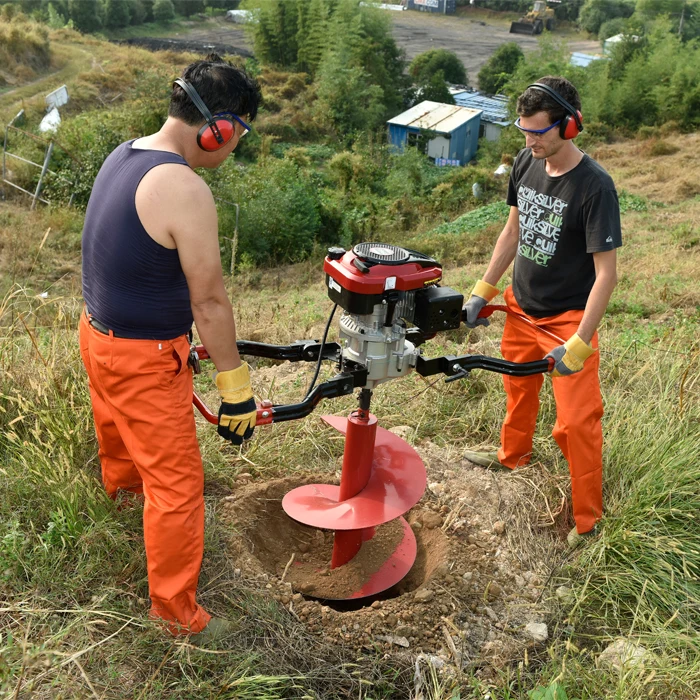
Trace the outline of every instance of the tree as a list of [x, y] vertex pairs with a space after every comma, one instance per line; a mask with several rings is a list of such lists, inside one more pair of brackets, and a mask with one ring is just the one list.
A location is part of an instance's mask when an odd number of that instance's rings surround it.
[[602, 24], [607, 21], [618, 17], [629, 18], [634, 12], [635, 8], [634, 3], [626, 0], [586, 0], [579, 15], [579, 24], [584, 30], [597, 35]]
[[419, 94], [420, 100], [428, 100], [445, 104], [455, 104], [454, 98], [450, 92], [442, 71], [438, 70], [424, 85], [420, 87]]
[[432, 49], [415, 57], [409, 66], [409, 72], [416, 83], [428, 83], [435, 73], [442, 71], [445, 81], [455, 84], [468, 85], [468, 79], [464, 66], [455, 53], [444, 49]]
[[98, 31], [103, 27], [103, 8], [100, 0], [70, 0], [68, 5], [70, 17], [74, 24], [75, 28], [82, 32], [87, 33]]
[[362, 68], [349, 65], [346, 51], [336, 51], [329, 54], [319, 68], [317, 83], [317, 109], [323, 118], [327, 121], [343, 136], [351, 136], [357, 132], [376, 128], [382, 123], [385, 112], [385, 108], [382, 99], [383, 93], [380, 87], [371, 83], [369, 76]]
[[129, 7], [130, 18], [131, 25], [141, 25], [146, 19], [147, 11], [142, 1], [143, 0], [127, 0]]
[[302, 2], [298, 4], [297, 39], [297, 68], [314, 76], [327, 46], [328, 34], [328, 9], [324, 0], [310, 0], [310, 2]]
[[121, 28], [128, 26], [130, 22], [130, 16], [128, 0], [106, 0], [105, 9], [105, 26], [110, 29]]
[[175, 17], [175, 13], [173, 4], [171, 0], [155, 0], [153, 6], [153, 14], [156, 21], [163, 22], [172, 21]]
[[258, 12], [258, 20], [253, 27], [254, 47], [257, 58], [262, 62], [289, 68], [294, 68], [297, 62], [298, 42], [297, 44], [299, 11], [297, 5], [297, 0], [261, 0]]
[[501, 92], [504, 86], [513, 74], [524, 57], [523, 51], [516, 42], [508, 42], [499, 47], [483, 66], [478, 75], [479, 90], [488, 94], [497, 94]]
[[173, 0], [174, 9], [176, 13], [185, 17], [189, 17], [193, 15], [204, 11], [204, 4], [203, 0]]

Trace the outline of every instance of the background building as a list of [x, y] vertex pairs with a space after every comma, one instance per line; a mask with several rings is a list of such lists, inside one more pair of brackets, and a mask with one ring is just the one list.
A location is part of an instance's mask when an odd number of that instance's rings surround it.
[[465, 165], [475, 156], [478, 145], [481, 111], [456, 105], [450, 105], [429, 101], [424, 101], [388, 121], [389, 139], [391, 144], [401, 150], [407, 146], [420, 146], [425, 139], [425, 153], [439, 165]]

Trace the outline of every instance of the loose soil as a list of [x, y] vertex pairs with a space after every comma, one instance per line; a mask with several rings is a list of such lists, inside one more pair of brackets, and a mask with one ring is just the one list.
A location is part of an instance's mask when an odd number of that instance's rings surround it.
[[[237, 573], [249, 585], [272, 597], [325, 642], [358, 649], [404, 650], [436, 656], [458, 667], [479, 669], [478, 674], [489, 674], [489, 667], [503, 665], [536, 643], [524, 632], [527, 622], [546, 622], [551, 613], [549, 600], [542, 600], [545, 582], [563, 560], [563, 537], [569, 525], [567, 507], [558, 500], [560, 491], [537, 463], [512, 474], [493, 474], [463, 460], [451, 450], [428, 442], [414, 445], [426, 464], [429, 487], [420, 503], [405, 515], [417, 538], [418, 558], [407, 576], [392, 588], [373, 598], [342, 602], [325, 600], [323, 596], [340, 597], [343, 592], [355, 590], [378, 568], [401, 536], [395, 523], [377, 531], [378, 548], [365, 557], [362, 550], [348, 565], [329, 571], [333, 533], [304, 526], [289, 518], [280, 507], [283, 495], [302, 484], [334, 482], [330, 474], [303, 474], [264, 482], [238, 481], [235, 492], [222, 500], [218, 515], [230, 534], [229, 548]], [[392, 431], [409, 438], [413, 429], [403, 425]]]

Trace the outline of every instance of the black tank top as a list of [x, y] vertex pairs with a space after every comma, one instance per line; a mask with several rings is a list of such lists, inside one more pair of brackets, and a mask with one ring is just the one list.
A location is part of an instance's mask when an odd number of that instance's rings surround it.
[[193, 321], [188, 287], [176, 249], [165, 248], [147, 234], [136, 211], [135, 196], [138, 185], [147, 172], [159, 164], [174, 163], [189, 167], [181, 156], [167, 151], [135, 149], [131, 140], [117, 147], [104, 162], [96, 178], [87, 208], [82, 239], [82, 289], [88, 311], [99, 321], [122, 337], [141, 339], [169, 340], [184, 334], [190, 329]]

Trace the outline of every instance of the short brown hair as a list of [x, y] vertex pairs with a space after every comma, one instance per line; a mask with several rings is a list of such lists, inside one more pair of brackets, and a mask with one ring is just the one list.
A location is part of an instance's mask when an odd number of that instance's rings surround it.
[[[529, 117], [539, 112], [547, 112], [551, 124], [563, 119], [569, 112], [544, 91], [529, 87], [520, 96], [517, 101], [516, 111], [519, 116]], [[550, 88], [570, 104], [577, 111], [581, 111], [581, 103], [579, 95], [573, 84], [563, 77], [551, 76], [545, 76], [536, 81]]]

